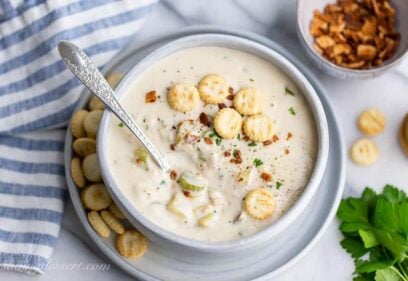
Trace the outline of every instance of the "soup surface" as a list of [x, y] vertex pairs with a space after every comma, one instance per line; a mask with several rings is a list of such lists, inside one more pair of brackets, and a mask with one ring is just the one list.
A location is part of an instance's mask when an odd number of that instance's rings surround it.
[[[313, 170], [316, 157], [318, 142], [314, 118], [305, 99], [290, 79], [274, 65], [254, 55], [233, 49], [218, 47], [194, 47], [169, 55], [151, 66], [136, 79], [122, 97], [123, 104], [153, 143], [163, 154], [173, 169], [172, 174], [165, 174], [144, 153], [140, 144], [116, 117], [112, 118], [108, 131], [108, 155], [110, 168], [116, 181], [124, 196], [150, 221], [171, 232], [190, 238], [203, 241], [225, 241], [237, 239], [258, 232], [274, 222], [290, 208], [305, 188]], [[251, 141], [242, 130], [231, 139], [221, 138], [214, 129], [213, 118], [221, 108], [232, 106], [234, 96], [241, 88], [256, 88], [264, 96], [262, 113], [273, 119], [273, 138], [263, 142]], [[184, 113], [176, 110], [170, 106], [167, 99], [169, 88], [180, 83], [187, 83], [196, 86], [207, 74], [216, 74], [224, 78], [228, 86], [229, 96], [220, 104], [206, 104], [201, 99], [193, 110]], [[245, 206], [248, 194], [261, 187], [266, 192], [266, 198], [261, 196], [251, 200], [253, 211], [268, 213], [263, 217], [253, 216]], [[191, 134], [180, 137], [182, 124], [187, 121], [194, 127]], [[190, 185], [180, 182], [184, 175]], [[243, 116], [244, 123], [248, 116]]]

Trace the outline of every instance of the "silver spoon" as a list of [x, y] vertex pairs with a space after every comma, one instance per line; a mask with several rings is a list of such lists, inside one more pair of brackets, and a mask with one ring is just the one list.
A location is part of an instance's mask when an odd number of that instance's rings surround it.
[[67, 41], [61, 41], [58, 45], [58, 49], [61, 57], [68, 68], [90, 91], [92, 93], [98, 97], [107, 107], [113, 113], [123, 122], [144, 146], [161, 169], [166, 172], [170, 170], [170, 166], [164, 158], [162, 154], [157, 150], [144, 134], [125, 110], [115, 96], [114, 92], [104, 77], [86, 54], [77, 46]]

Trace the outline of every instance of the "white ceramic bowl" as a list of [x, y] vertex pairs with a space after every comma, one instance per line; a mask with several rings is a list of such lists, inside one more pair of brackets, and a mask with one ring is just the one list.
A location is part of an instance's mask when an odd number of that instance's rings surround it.
[[309, 104], [315, 119], [318, 136], [318, 149], [317, 158], [314, 169], [308, 184], [303, 193], [288, 212], [274, 223], [256, 234], [233, 241], [212, 243], [199, 241], [180, 236], [168, 231], [146, 219], [123, 194], [111, 172], [108, 159], [106, 134], [112, 115], [109, 111], [105, 112], [101, 121], [98, 138], [98, 152], [104, 181], [114, 201], [127, 216], [131, 223], [153, 241], [162, 247], [171, 250], [174, 256], [181, 259], [188, 259], [191, 255], [202, 256], [204, 261], [211, 254], [211, 259], [235, 253], [232, 257], [238, 258], [248, 254], [271, 241], [274, 235], [282, 232], [305, 209], [318, 187], [324, 172], [328, 155], [329, 143], [327, 120], [321, 103], [313, 87], [299, 70], [286, 58], [274, 50], [244, 38], [227, 35], [214, 34], [188, 36], [174, 41], [158, 49], [142, 60], [125, 76], [116, 89], [116, 93], [119, 99], [133, 81], [151, 65], [170, 54], [190, 47], [207, 46], [221, 46], [241, 50], [259, 56], [277, 66], [290, 77], [304, 95]]
[[408, 57], [408, 0], [392, 0], [392, 5], [397, 9], [396, 24], [396, 29], [401, 33], [401, 40], [396, 52], [392, 58], [385, 61], [383, 65], [366, 70], [355, 70], [341, 67], [331, 62], [315, 51], [313, 44], [314, 40], [309, 31], [310, 23], [313, 17], [313, 11], [317, 9], [322, 11], [327, 4], [336, 2], [338, 0], [297, 0], [297, 29], [299, 38], [308, 55], [312, 62], [316, 64], [321, 70], [330, 75], [335, 77], [344, 79], [353, 78], [361, 79], [370, 78], [374, 78], [395, 67], [406, 57]]

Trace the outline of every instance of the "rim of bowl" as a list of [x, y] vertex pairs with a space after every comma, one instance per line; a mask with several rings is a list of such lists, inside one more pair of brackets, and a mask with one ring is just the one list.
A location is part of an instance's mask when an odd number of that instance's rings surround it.
[[318, 139], [318, 148], [313, 171], [302, 193], [289, 209], [278, 219], [260, 231], [245, 237], [233, 240], [216, 242], [196, 240], [182, 236], [165, 229], [146, 218], [130, 201], [122, 192], [114, 178], [109, 167], [108, 157], [106, 149], [108, 141], [106, 136], [113, 114], [106, 110], [103, 115], [101, 122], [97, 140], [98, 152], [102, 174], [108, 190], [118, 201], [118, 205], [123, 207], [130, 216], [130, 218], [158, 236], [176, 244], [207, 252], [233, 251], [246, 246], [259, 244], [269, 239], [292, 222], [306, 207], [319, 186], [324, 173], [328, 156], [329, 144], [328, 124], [322, 104], [314, 88], [300, 70], [278, 51], [251, 40], [232, 35], [225, 35], [213, 33], [190, 35], [170, 42], [158, 48], [135, 64], [120, 82], [116, 88], [116, 96], [120, 100], [124, 93], [136, 78], [150, 66], [165, 57], [179, 51], [193, 47], [206, 46], [221, 46], [247, 52], [264, 59], [275, 66], [284, 73], [302, 90], [302, 94], [307, 101], [314, 118]]
[[307, 50], [309, 50], [309, 54], [313, 56], [313, 58], [337, 71], [337, 72], [348, 73], [355, 77], [360, 76], [364, 76], [375, 77], [377, 73], [378, 73], [396, 66], [406, 57], [408, 57], [408, 51], [406, 50], [398, 57], [395, 58], [395, 60], [381, 66], [368, 69], [361, 69], [361, 70], [342, 67], [337, 65], [325, 58], [319, 54], [311, 47], [306, 38], [306, 35], [304, 31], [301, 27], [301, 23], [300, 21], [304, 0], [296, 0], [297, 9], [296, 11], [297, 25], [296, 23], [297, 30], [300, 35], [302, 43], [306, 46]]

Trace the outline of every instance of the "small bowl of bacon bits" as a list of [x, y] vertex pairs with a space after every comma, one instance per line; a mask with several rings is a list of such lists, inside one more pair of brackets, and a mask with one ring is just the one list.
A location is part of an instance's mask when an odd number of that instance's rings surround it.
[[297, 14], [298, 18], [298, 34], [307, 52], [312, 60], [323, 71], [337, 78], [374, 78], [399, 64], [408, 53], [408, 0], [298, 0]]

